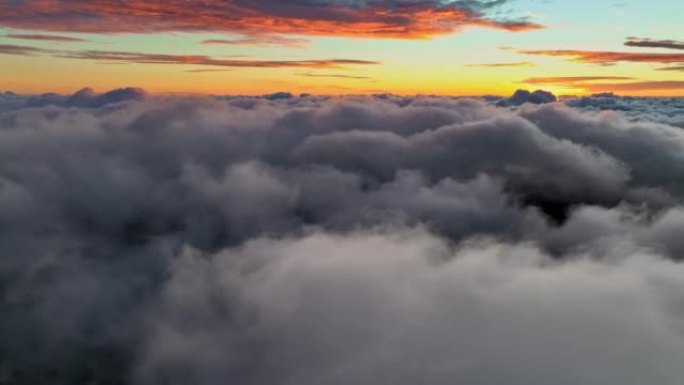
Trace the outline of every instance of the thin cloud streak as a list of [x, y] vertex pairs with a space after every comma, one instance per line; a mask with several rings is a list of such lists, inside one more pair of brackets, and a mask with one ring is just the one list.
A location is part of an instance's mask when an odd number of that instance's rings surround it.
[[684, 50], [684, 41], [666, 40], [656, 40], [644, 38], [629, 37], [627, 42], [624, 43], [625, 46], [636, 47], [661, 48], [680, 50]]
[[659, 68], [656, 70], [661, 71], [684, 71], [684, 65], [677, 65], [679, 66], [674, 66]]
[[656, 53], [634, 52], [595, 51], [573, 50], [524, 50], [516, 49], [516, 52], [521, 54], [541, 56], [564, 57], [574, 62], [598, 64], [603, 65], [612, 65], [621, 62], [658, 63], [684, 63], [684, 54], [680, 53]]
[[589, 83], [585, 83], [581, 85], [585, 90], [593, 92], [611, 91], [620, 92], [647, 91], [658, 91], [660, 90], [665, 91], [684, 90], [684, 81], [674, 80], [666, 80], [664, 81], [649, 81], [620, 83], [599, 83], [593, 84]]
[[35, 34], [19, 34], [15, 33], [5, 35], [6, 37], [14, 39], [30, 40], [39, 41], [48, 41], [55, 42], [70, 43], [85, 42], [88, 40], [66, 36], [57, 35]]
[[363, 80], [367, 80], [371, 79], [370, 77], [366, 76], [352, 75], [338, 74], [326, 74], [306, 73], [302, 73], [297, 75], [306, 77], [325, 78], [338, 78], [342, 79]]
[[49, 55], [60, 58], [98, 61], [99, 62], [122, 63], [157, 64], [198, 65], [224, 67], [267, 68], [340, 68], [358, 65], [377, 65], [381, 62], [375, 61], [340, 58], [307, 60], [248, 60], [218, 59], [203, 55], [185, 55], [155, 54], [134, 52], [89, 50], [81, 51], [53, 50], [27, 46], [5, 45], [0, 45], [0, 54], [32, 56], [37, 55]]
[[290, 38], [278, 35], [270, 35], [262, 36], [256, 35], [254, 36], [250, 36], [234, 39], [210, 39], [202, 41], [202, 45], [225, 45], [248, 46], [279, 46], [289, 48], [304, 48], [310, 45], [310, 41], [306, 39], [296, 38]]
[[49, 52], [47, 50], [41, 49], [36, 47], [24, 46], [5, 44], [0, 44], [0, 54], [9, 55], [34, 56], [33, 55]]
[[569, 84], [577, 83], [581, 83], [593, 81], [612, 80], [629, 80], [634, 79], [633, 77], [613, 76], [576, 76], [572, 77], [535, 77], [526, 79], [521, 82], [528, 84], [548, 84], [571, 83]]
[[220, 72], [228, 72], [231, 70], [227, 69], [189, 69], [191, 70], [187, 70], [184, 72], [195, 73], [201, 73]]
[[119, 62], [127, 62], [143, 64], [183, 64], [228, 67], [276, 68], [284, 68], [288, 67], [299, 68], [340, 68], [352, 65], [375, 65], [381, 63], [374, 61], [347, 59], [288, 60], [241, 60], [217, 59], [203, 55], [181, 55], [153, 54], [130, 52], [108, 51], [84, 51], [64, 54], [60, 57], [75, 59], [99, 60]]
[[488, 63], [472, 64], [468, 64], [465, 66], [470, 67], [491, 67], [495, 68], [502, 67], [531, 67], [536, 66], [536, 64], [532, 62], [526, 61], [525, 62], [521, 62], [499, 63]]

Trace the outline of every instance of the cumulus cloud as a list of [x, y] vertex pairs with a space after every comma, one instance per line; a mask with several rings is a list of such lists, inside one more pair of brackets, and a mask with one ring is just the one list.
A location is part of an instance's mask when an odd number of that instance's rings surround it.
[[497, 106], [494, 99], [376, 96], [329, 97], [280, 93], [258, 97], [162, 97], [127, 88], [99, 94], [87, 88], [72, 95], [23, 96], [7, 92], [0, 94], [0, 238], [0, 381], [4, 383], [133, 384], [415, 384], [592, 384], [679, 384], [684, 375], [679, 359], [684, 353], [684, 314], [681, 300], [684, 248], [679, 232], [683, 225], [684, 131], [672, 124], [684, 107], [676, 98], [625, 98], [607, 94], [558, 102], [538, 91], [546, 103]]
[[210, 257], [188, 250], [178, 259], [158, 307], [147, 326], [153, 330], [145, 341], [142, 359], [135, 373], [145, 383], [183, 384], [189, 382], [216, 384], [233, 380], [248, 384], [282, 383], [287, 384], [416, 384], [449, 384], [461, 382], [472, 384], [641, 384], [654, 381], [660, 384], [677, 384], [684, 374], [678, 359], [684, 353], [679, 296], [683, 266], [638, 253], [609, 266], [583, 259], [571, 264], [557, 264], [533, 247], [475, 243], [453, 251], [439, 240], [418, 231], [388, 235], [356, 234], [341, 237], [315, 234], [296, 240], [255, 240], [243, 248]]
[[663, 123], [684, 128], [684, 99], [675, 97], [666, 98], [632, 97], [630, 96], [620, 97], [612, 93], [599, 93], [588, 97], [570, 98], [564, 101], [567, 105], [587, 111], [606, 110], [620, 111], [621, 114], [635, 120], [649, 121]]
[[139, 88], [128, 87], [109, 91], [101, 94], [96, 93], [92, 88], [84, 88], [69, 96], [65, 96], [53, 93], [48, 93], [30, 97], [25, 100], [25, 106], [38, 107], [49, 105], [68, 107], [98, 108], [108, 104], [119, 103], [129, 101], [141, 100], [145, 98], [147, 94], [145, 91]]
[[[541, 90], [536, 90], [532, 92], [525, 90], [520, 89], [515, 91], [513, 95], [507, 99], [499, 101], [499, 105], [504, 106], [509, 105], [518, 106], [526, 103], [539, 104], [549, 103], [557, 101], [557, 97], [551, 93], [547, 91]], [[535, 84], [532, 81], [531, 84]]]

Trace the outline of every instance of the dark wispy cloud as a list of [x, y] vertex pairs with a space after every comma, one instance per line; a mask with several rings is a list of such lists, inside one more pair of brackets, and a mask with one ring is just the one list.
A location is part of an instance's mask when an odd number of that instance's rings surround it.
[[671, 66], [659, 68], [656, 70], [663, 71], [684, 71], [684, 65], [678, 65], [676, 66]]
[[29, 56], [49, 52], [39, 48], [34, 47], [17, 45], [5, 44], [0, 44], [0, 54], [11, 55], [16, 55]]
[[0, 54], [23, 55], [48, 55], [61, 58], [87, 60], [91, 60], [99, 62], [120, 63], [161, 64], [196, 65], [223, 67], [279, 68], [341, 68], [349, 66], [366, 65], [376, 65], [381, 63], [376, 61], [338, 58], [328, 59], [302, 60], [274, 60], [218, 59], [204, 55], [179, 55], [116, 51], [84, 50], [65, 50], [45, 49], [33, 47], [12, 45], [0, 45]]
[[348, 59], [287, 60], [251, 60], [217, 59], [203, 55], [177, 55], [114, 51], [99, 51], [94, 50], [88, 51], [63, 52], [60, 56], [64, 58], [136, 63], [147, 64], [173, 64], [196, 65], [227, 67], [279, 68], [289, 67], [298, 68], [339, 68], [347, 66], [360, 65], [375, 65], [380, 63], [376, 61]]
[[211, 39], [202, 41], [202, 44], [209, 45], [242, 45], [265, 46], [280, 46], [290, 48], [306, 48], [310, 43], [310, 41], [306, 39], [296, 38], [292, 38], [280, 35], [254, 35], [252, 36], [246, 36], [241, 38], [229, 39]]
[[[25, 96], [0, 92], [0, 319], [0, 357], [4, 384], [270, 385], [275, 384], [425, 384], [608, 385], [679, 384], [684, 376], [684, 315], [681, 308], [684, 211], [684, 131], [664, 118], [681, 117], [684, 105], [678, 98], [623, 98], [607, 94], [555, 103], [499, 107], [480, 99], [391, 96], [353, 97], [294, 96], [286, 92], [257, 97], [158, 97], [130, 87], [101, 94], [87, 88], [72, 95]], [[553, 100], [551, 93], [516, 93], [521, 97]]]
[[19, 33], [11, 33], [4, 36], [14, 39], [30, 40], [68, 43], [85, 42], [86, 40], [79, 38], [72, 37], [59, 35], [35, 34]]
[[228, 0], [209, 0], [189, 3], [182, 0], [158, 1], [124, 0], [113, 3], [103, 0], [57, 0], [53, 1], [7, 1], [0, 3], [0, 26], [38, 30], [102, 33], [130, 33], [172, 31], [210, 31], [261, 35], [265, 33], [370, 37], [382, 37], [416, 39], [451, 33], [465, 27], [476, 26], [514, 31], [536, 29], [541, 27], [525, 18], [503, 19], [492, 16], [496, 10], [511, 2], [507, 0], [464, 1], [420, 0], [405, 1], [385, 0], [327, 1], [323, 0], [264, 0], [260, 1]]
[[542, 56], [566, 57], [576, 62], [597, 64], [604, 65], [611, 65], [622, 62], [659, 63], [684, 63], [684, 54], [680, 53], [661, 53], [629, 52], [597, 51], [571, 50], [524, 50], [518, 49], [517, 52], [522, 54]]
[[543, 104], [555, 102], [557, 101], [557, 97], [553, 93], [543, 90], [536, 90], [531, 92], [527, 90], [517, 89], [511, 97], [497, 101], [497, 106], [518, 106], [529, 103], [532, 104]]
[[662, 48], [680, 50], [684, 50], [684, 41], [668, 40], [658, 40], [645, 38], [629, 37], [627, 41], [623, 44], [626, 46], [637, 47]]

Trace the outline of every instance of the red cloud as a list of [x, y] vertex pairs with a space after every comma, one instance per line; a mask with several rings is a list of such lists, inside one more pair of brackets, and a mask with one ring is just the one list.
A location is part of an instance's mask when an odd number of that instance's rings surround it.
[[291, 2], [283, 0], [205, 0], [201, 1], [171, 0], [162, 1], [158, 0], [35, 0], [0, 2], [0, 26], [39, 30], [100, 33], [139, 33], [169, 31], [206, 31], [250, 34], [273, 33], [314, 35], [419, 39], [450, 33], [467, 26], [481, 26], [512, 31], [521, 31], [542, 27], [524, 20], [504, 21], [488, 18], [485, 13], [491, 8], [506, 1], [469, 2], [465, 5], [446, 4], [440, 0], [418, 0], [410, 2], [400, 2], [392, 0], [366, 1], [353, 3]]
[[620, 62], [634, 62], [657, 63], [684, 63], [684, 54], [680, 53], [655, 53], [633, 52], [592, 51], [574, 50], [517, 50], [518, 53], [532, 55], [566, 57], [576, 62], [601, 64], [604, 65], [611, 65]]

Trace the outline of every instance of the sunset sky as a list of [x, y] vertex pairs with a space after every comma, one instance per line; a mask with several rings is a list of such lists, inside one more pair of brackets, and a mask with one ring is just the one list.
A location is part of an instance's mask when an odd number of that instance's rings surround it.
[[531, 0], [206, 0], [201, 2], [122, 0], [0, 0], [0, 89], [22, 93], [71, 92], [86, 86], [101, 90], [133, 85], [157, 93], [261, 94], [279, 91], [320, 94], [346, 94], [375, 93], [460, 95], [509, 94], [516, 89], [545, 89], [561, 95], [612, 92], [625, 95], [684, 95], [684, 1], [601, 0], [589, 1]]

